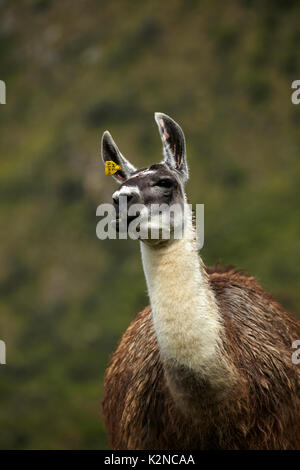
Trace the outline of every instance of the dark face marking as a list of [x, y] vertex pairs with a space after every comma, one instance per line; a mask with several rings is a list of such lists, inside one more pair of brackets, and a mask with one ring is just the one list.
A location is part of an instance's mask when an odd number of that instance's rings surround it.
[[184, 193], [182, 185], [175, 171], [172, 171], [166, 164], [155, 164], [147, 168], [139, 169], [128, 179], [120, 186], [120, 192], [124, 186], [130, 191], [130, 187], [134, 188], [138, 188], [139, 194], [139, 200], [138, 202], [147, 206], [153, 204], [166, 204], [170, 205], [178, 203], [182, 205], [184, 204]]

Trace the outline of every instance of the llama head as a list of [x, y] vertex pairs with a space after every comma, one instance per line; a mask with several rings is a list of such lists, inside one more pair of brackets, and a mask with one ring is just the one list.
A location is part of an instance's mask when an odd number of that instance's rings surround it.
[[[119, 189], [113, 193], [112, 198], [116, 213], [116, 227], [118, 231], [124, 230], [137, 229], [139, 234], [137, 237], [150, 244], [156, 244], [181, 237], [184, 231], [184, 222], [187, 216], [187, 207], [184, 186], [188, 179], [188, 169], [186, 161], [185, 139], [183, 131], [177, 123], [167, 115], [160, 113], [154, 113], [163, 145], [164, 158], [162, 162], [154, 164], [147, 168], [136, 169], [121, 153], [108, 131], [103, 134], [102, 143], [102, 156], [104, 163], [111, 161], [120, 167], [113, 175], [113, 177], [120, 185]], [[125, 220], [125, 225], [120, 223]]]

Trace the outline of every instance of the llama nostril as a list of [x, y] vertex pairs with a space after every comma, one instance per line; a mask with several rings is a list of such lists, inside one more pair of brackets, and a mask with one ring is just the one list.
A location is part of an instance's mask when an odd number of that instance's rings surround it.
[[128, 194], [127, 197], [127, 203], [128, 203], [132, 200], [133, 196], [132, 194]]
[[115, 196], [111, 198], [113, 199], [113, 203], [117, 206], [119, 205], [119, 198]]

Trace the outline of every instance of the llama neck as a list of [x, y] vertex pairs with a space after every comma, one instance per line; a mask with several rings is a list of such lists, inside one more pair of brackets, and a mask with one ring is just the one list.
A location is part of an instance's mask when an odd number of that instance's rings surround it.
[[222, 324], [216, 300], [209, 284], [204, 266], [199, 256], [194, 242], [187, 235], [192, 229], [191, 221], [184, 238], [175, 241], [164, 247], [154, 247], [141, 243], [142, 260], [153, 314], [154, 325], [162, 358], [195, 371], [208, 373], [211, 367], [219, 356], [219, 349]]

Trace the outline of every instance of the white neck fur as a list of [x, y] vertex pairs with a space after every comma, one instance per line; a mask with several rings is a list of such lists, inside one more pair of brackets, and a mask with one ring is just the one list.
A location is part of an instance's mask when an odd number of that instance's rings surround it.
[[195, 241], [191, 239], [190, 235], [193, 230], [191, 216], [185, 230], [185, 235], [182, 239], [173, 241], [163, 247], [153, 247], [141, 242], [142, 259], [153, 315], [153, 320], [162, 358], [175, 361], [180, 365], [186, 366], [193, 370], [209, 372], [217, 358], [220, 344], [220, 335], [222, 324], [215, 297], [209, 285], [205, 268], [198, 254]]

